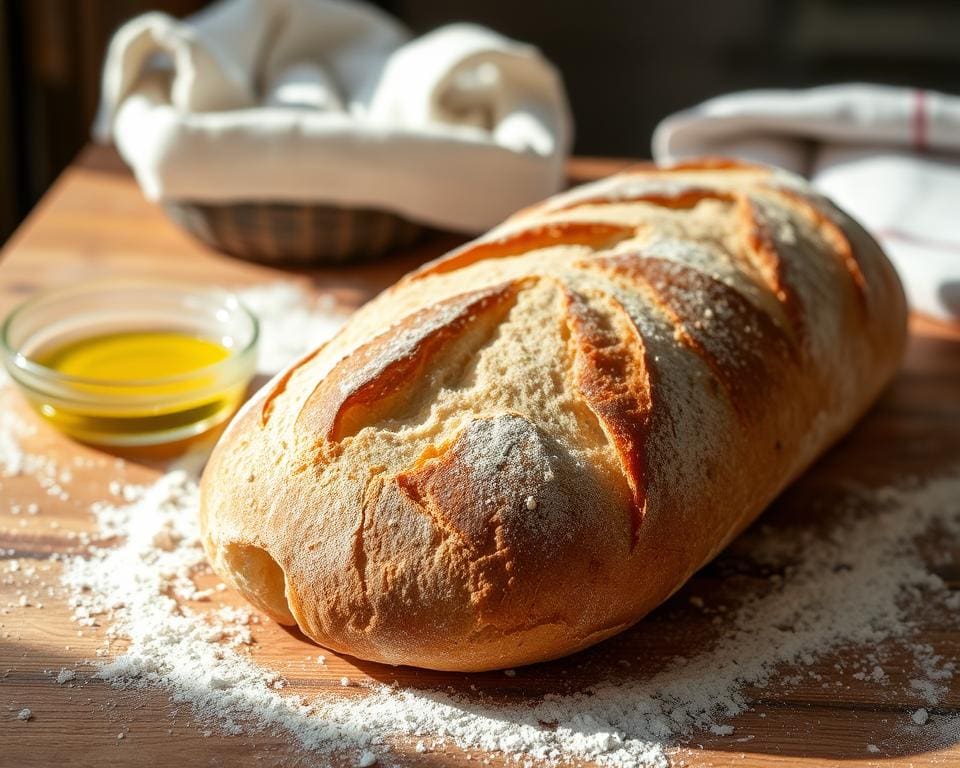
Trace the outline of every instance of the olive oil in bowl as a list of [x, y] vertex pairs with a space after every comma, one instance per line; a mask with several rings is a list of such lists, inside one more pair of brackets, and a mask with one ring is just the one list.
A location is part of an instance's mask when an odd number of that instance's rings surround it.
[[203, 373], [205, 369], [229, 357], [231, 351], [216, 342], [174, 331], [139, 331], [102, 334], [69, 342], [36, 357], [39, 364], [73, 379], [75, 389], [91, 395], [103, 395], [103, 401], [68, 404], [42, 403], [40, 412], [63, 431], [83, 440], [96, 441], [98, 436], [106, 433], [131, 436], [178, 431], [191, 426], [203, 432], [206, 425], [218, 423], [235, 410], [243, 396], [246, 383], [219, 386], [215, 372]]
[[230, 294], [166, 285], [94, 283], [32, 299], [12, 314], [3, 327], [2, 340], [8, 368], [33, 407], [60, 430], [80, 440], [101, 445], [138, 446], [175, 442], [201, 434], [229, 419], [242, 401], [255, 367], [257, 320]]

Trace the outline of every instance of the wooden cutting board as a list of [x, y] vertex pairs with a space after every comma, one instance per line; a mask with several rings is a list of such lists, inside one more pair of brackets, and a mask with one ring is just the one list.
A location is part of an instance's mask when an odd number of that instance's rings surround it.
[[[93, 657], [103, 628], [78, 628], [56, 590], [59, 565], [50, 554], [82, 552], [85, 532], [93, 531], [90, 503], [107, 497], [110, 481], [146, 483], [158, 475], [157, 462], [119, 461], [115, 456], [75, 444], [34, 420], [13, 390], [0, 391], [0, 415], [12, 410], [37, 423], [37, 433], [24, 441], [25, 450], [73, 468], [71, 482], [56, 494], [28, 475], [0, 479], [0, 766], [268, 766], [321, 764], [281, 736], [233, 737], [203, 734], [184, 707], [172, 707], [164, 691], [118, 691], [90, 677], [82, 662]], [[331, 295], [345, 308], [356, 307], [410, 268], [456, 244], [456, 238], [441, 235], [413, 250], [361, 268], [288, 272], [233, 260], [202, 247], [175, 228], [148, 202], [112, 151], [91, 147], [72, 165], [4, 249], [0, 269], [0, 317], [34, 291], [94, 277], [151, 276], [239, 286], [285, 279]], [[790, 687], [754, 691], [755, 708], [737, 718], [733, 736], [705, 735], [677, 756], [693, 766], [960, 765], [960, 744], [893, 734], [923, 702], [909, 691], [911, 660], [893, 658], [884, 663], [891, 684], [881, 687], [845, 677], [842, 687], [825, 687], [808, 679]], [[960, 468], [960, 329], [913, 317], [908, 358], [893, 386], [859, 427], [789, 491], [763, 518], [764, 525], [818, 526], [824, 513], [810, 502], [829, 498], [853, 482], [871, 488], [908, 475], [924, 478]], [[318, 651], [303, 638], [268, 622], [255, 626], [255, 658], [286, 676], [292, 692], [362, 697], [363, 685], [340, 686], [340, 678], [446, 688], [470, 695], [471, 687], [505, 701], [584, 686], [606, 674], [643, 675], [674, 654], [691, 655], [711, 640], [711, 625], [687, 600], [694, 593], [708, 602], [742, 563], [733, 550], [702, 571], [687, 588], [639, 626], [593, 650], [559, 662], [518, 670], [515, 676], [444, 674], [361, 663], [327, 652], [326, 667], [303, 662]], [[394, 754], [405, 765], [474, 765], [478, 761], [451, 747], [421, 754], [401, 739]], [[960, 659], [960, 633], [932, 617], [920, 635], [940, 653]], [[571, 165], [572, 176], [581, 180], [604, 175], [627, 164], [622, 161], [578, 161]], [[960, 706], [960, 678], [934, 714], [956, 715]], [[78, 681], [60, 686], [53, 679], [61, 668], [80, 668]], [[813, 667], [826, 679], [831, 679], [833, 657]], [[616, 658], [640, 659], [630, 669], [614, 672]], [[940, 542], [944, 548], [960, 558], [959, 542]], [[32, 720], [17, 720], [20, 708], [32, 709]], [[30, 594], [33, 605], [20, 607], [18, 595]], [[38, 504], [37, 515], [11, 513]], [[880, 754], [867, 753], [866, 744], [880, 744]], [[502, 765], [502, 758], [490, 754], [489, 764]], [[21, 566], [15, 573], [7, 568], [13, 559]], [[944, 573], [954, 588], [957, 574]], [[229, 593], [217, 600], [238, 603]]]

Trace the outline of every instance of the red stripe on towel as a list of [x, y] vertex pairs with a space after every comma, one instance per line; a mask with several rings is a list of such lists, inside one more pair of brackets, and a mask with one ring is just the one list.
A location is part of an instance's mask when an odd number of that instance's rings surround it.
[[926, 151], [928, 147], [928, 120], [926, 98], [926, 92], [921, 89], [916, 89], [914, 93], [913, 128], [913, 141], [914, 147], [917, 151], [922, 152]]
[[893, 228], [885, 228], [881, 229], [873, 230], [873, 234], [882, 240], [896, 240], [924, 247], [953, 253], [960, 254], [960, 242], [956, 242], [922, 237]]

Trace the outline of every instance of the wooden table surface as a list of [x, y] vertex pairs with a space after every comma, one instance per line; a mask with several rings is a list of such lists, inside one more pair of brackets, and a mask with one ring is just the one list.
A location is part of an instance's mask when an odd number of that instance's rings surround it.
[[[16, 595], [56, 584], [59, 565], [49, 555], [83, 551], [79, 533], [94, 530], [89, 504], [105, 497], [109, 481], [148, 482], [157, 475], [157, 467], [131, 461], [119, 468], [114, 456], [76, 445], [38, 422], [38, 431], [24, 447], [66, 465], [84, 457], [64, 499], [51, 496], [29, 475], [0, 479], [0, 766], [258, 766], [314, 764], [282, 736], [232, 737], [203, 735], [184, 708], [175, 712], [164, 691], [117, 691], [82, 671], [78, 683], [60, 686], [52, 679], [62, 667], [76, 668], [100, 646], [98, 629], [79, 630], [56, 589], [39, 606], [18, 607]], [[34, 291], [98, 276], [151, 276], [239, 286], [291, 279], [333, 296], [345, 307], [357, 306], [413, 266], [455, 244], [453, 237], [439, 237], [409, 252], [366, 267], [293, 273], [246, 263], [212, 252], [176, 229], [156, 207], [146, 202], [126, 170], [110, 150], [89, 148], [62, 177], [4, 249], [0, 266], [0, 317]], [[938, 744], [888, 736], [922, 701], [906, 692], [911, 671], [906, 660], [884, 663], [893, 684], [882, 688], [852, 681], [835, 691], [804, 682], [788, 690], [756, 691], [755, 708], [736, 719], [736, 737], [705, 734], [696, 740], [703, 748], [683, 750], [678, 757], [693, 766], [960, 765], [960, 746], [947, 739]], [[903, 475], [927, 476], [960, 466], [960, 329], [913, 317], [908, 358], [895, 383], [861, 425], [785, 495], [763, 518], [767, 525], [818, 523], [807, 502], [850, 482], [877, 487]], [[730, 563], [727, 555], [701, 572], [685, 590], [632, 631], [570, 659], [520, 670], [515, 674], [455, 675], [356, 663], [327, 652], [327, 667], [303, 665], [302, 658], [318, 649], [267, 621], [256, 627], [255, 658], [285, 675], [293, 689], [307, 694], [362, 695], [362, 688], [339, 689], [338, 679], [393, 681], [414, 685], [465, 688], [467, 683], [502, 697], [550, 692], [595, 679], [611, 656], [626, 653], [661, 660], [673, 653], [693, 653], [707, 631], [685, 597], [715, 593]], [[469, 765], [466, 755], [451, 748], [421, 755], [402, 741], [394, 754], [407, 765]], [[960, 657], [960, 635], [933, 624], [923, 629], [939, 653]], [[617, 161], [580, 161], [571, 167], [578, 179], [602, 175], [625, 164]], [[13, 389], [0, 390], [0, 414], [12, 408], [33, 421]], [[954, 682], [937, 714], [960, 712], [960, 682]], [[39, 503], [37, 516], [12, 515], [12, 508]], [[15, 718], [23, 706], [34, 712], [29, 723]], [[882, 745], [879, 755], [864, 752], [868, 742]], [[829, 658], [815, 668], [830, 678]], [[21, 563], [16, 573], [5, 568], [10, 559]]]

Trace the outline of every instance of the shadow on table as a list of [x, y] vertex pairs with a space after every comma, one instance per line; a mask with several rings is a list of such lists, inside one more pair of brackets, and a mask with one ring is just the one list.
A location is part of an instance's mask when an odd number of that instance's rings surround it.
[[[551, 729], [555, 724], [549, 720], [536, 721], [537, 706], [548, 695], [576, 695], [608, 680], [631, 689], [627, 703], [644, 703], [644, 684], [680, 659], [707, 655], [724, 634], [724, 604], [731, 613], [744, 596], [762, 592], [780, 566], [751, 557], [750, 542], [760, 528], [773, 528], [788, 537], [827, 529], [844, 513], [842, 501], [854, 489], [878, 489], [905, 477], [928, 478], [958, 472], [960, 462], [960, 341], [923, 333], [912, 338], [907, 365], [866, 420], [775, 502], [762, 520], [701, 571], [679, 593], [635, 627], [587, 651], [557, 661], [518, 669], [511, 676], [501, 672], [470, 674], [434, 672], [344, 659], [343, 663], [380, 682], [411, 687], [422, 696], [490, 717], [490, 703], [500, 705], [493, 718]], [[939, 727], [948, 721], [957, 722], [960, 692], [952, 681], [941, 704], [929, 707], [909, 683], [915, 671], [908, 658], [885, 663], [889, 684], [882, 686], [852, 677], [850, 664], [863, 650], [833, 652], [804, 670], [804, 680], [744, 689], [753, 709], [723, 722], [735, 728], [729, 736], [696, 731], [687, 746], [722, 752], [801, 757], [819, 761], [912, 756], [960, 742], [959, 729]], [[933, 616], [924, 626], [924, 640], [948, 657], [960, 657], [960, 640], [951, 616]], [[4, 691], [31, 691], [26, 677], [42, 675], [41, 670], [14, 670], [3, 679]], [[414, 753], [402, 744], [398, 749], [414, 765], [446, 765], [446, 756]], [[820, 681], [831, 682], [834, 663], [847, 663], [842, 689], [825, 689]], [[933, 715], [925, 728], [912, 728], [909, 714], [923, 706]], [[2, 641], [5, 658], [29, 658], [32, 649]], [[102, 705], [100, 688], [121, 699], [100, 682], [91, 682], [84, 692]], [[949, 563], [960, 562], [959, 552], [951, 560], [943, 558], [941, 574], [948, 582], [957, 583]], [[167, 695], [145, 694], [162, 719]], [[292, 685], [316, 683], [316, 676], [285, 675]], [[295, 629], [286, 631], [304, 644], [304, 655], [313, 654], [310, 641]], [[357, 687], [342, 690], [328, 679], [324, 682], [340, 695], [363, 695]], [[598, 727], [582, 722], [577, 729], [586, 736]], [[692, 596], [704, 598], [706, 609], [690, 604]], [[91, 754], [108, 746], [95, 741]], [[46, 717], [38, 706], [36, 726]], [[821, 679], [812, 684], [809, 672], [815, 672]], [[76, 659], [63, 659], [63, 665], [76, 665]], [[958, 541], [947, 541], [942, 544], [956, 549]], [[32, 732], [51, 737], [43, 727]], [[867, 745], [876, 745], [878, 753], [867, 752]], [[43, 664], [52, 665], [44, 651]]]
[[[689, 582], [679, 593], [635, 627], [591, 649], [555, 662], [518, 669], [512, 673], [443, 673], [344, 659], [374, 680], [416, 689], [419, 695], [490, 716], [489, 704], [498, 704], [496, 718], [548, 728], [555, 724], [530, 719], [545, 695], [575, 695], [607, 681], [631, 689], [625, 705], [645, 706], [644, 684], [681, 657], [692, 659], [709, 651], [723, 634], [725, 612], [710, 607], [724, 605], [731, 613], [745, 596], [762, 592], [780, 567], [751, 558], [750, 543], [760, 528], [774, 530], [789, 540], [828, 530], [845, 514], [874, 514], [869, 508], [854, 511], [843, 501], [854, 494], [858, 499], [894, 483], [960, 474], [960, 341], [924, 334], [912, 337], [907, 365], [865, 420], [779, 498], [758, 523]], [[720, 736], [706, 731], [695, 732], [685, 745], [723, 752], [761, 754], [831, 760], [905, 757], [937, 750], [960, 742], [960, 688], [950, 680], [944, 681], [949, 689], [938, 706], [928, 705], [910, 681], [916, 674], [912, 658], [894, 641], [875, 647], [827, 652], [812, 665], [784, 668], [768, 685], [743, 689], [751, 708], [736, 717], [717, 721], [735, 727], [732, 734]], [[948, 659], [960, 655], [960, 637], [954, 621], [942, 614], [925, 616], [920, 636]], [[950, 587], [959, 588], [960, 541], [945, 541], [946, 554], [934, 569]], [[887, 653], [885, 685], [854, 675], [868, 652]], [[923, 706], [930, 712], [931, 720], [923, 729], [912, 724], [911, 714]], [[691, 595], [706, 599], [706, 610], [690, 605]], [[310, 644], [296, 628], [287, 632]], [[847, 670], [840, 676], [834, 669], [839, 664]], [[789, 680], [796, 669], [803, 679]], [[456, 691], [455, 702], [446, 692]], [[843, 686], [831, 689], [840, 678]]]

